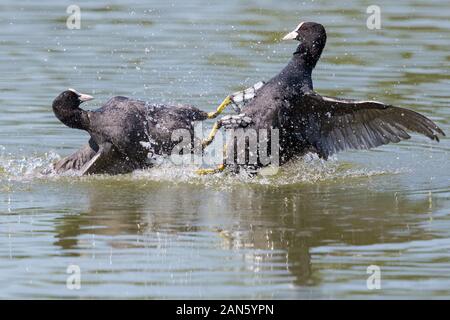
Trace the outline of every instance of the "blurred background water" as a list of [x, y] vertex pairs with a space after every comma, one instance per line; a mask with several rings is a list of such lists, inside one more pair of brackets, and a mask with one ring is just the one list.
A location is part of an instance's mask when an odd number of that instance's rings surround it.
[[[0, 4], [0, 232], [0, 298], [431, 298], [450, 298], [450, 142], [446, 137], [437, 145], [415, 134], [411, 140], [370, 151], [343, 153], [324, 163], [311, 156], [289, 165], [276, 177], [252, 179], [224, 176], [195, 177], [193, 168], [163, 167], [115, 177], [43, 177], [39, 172], [87, 141], [87, 133], [62, 126], [52, 114], [51, 101], [68, 86], [97, 97], [84, 108], [96, 108], [113, 95], [131, 96], [154, 102], [188, 103], [210, 111], [229, 93], [275, 75], [287, 62], [297, 44], [278, 40], [301, 21], [318, 21], [326, 26], [329, 40], [314, 75], [315, 89], [322, 94], [352, 98], [375, 99], [424, 113], [449, 133], [450, 3], [446, 0], [377, 1], [381, 9], [381, 30], [368, 30], [366, 9], [373, 2], [361, 0], [329, 1], [133, 1], [21, 1], [3, 0]], [[81, 7], [81, 30], [68, 30], [66, 8], [73, 3]], [[69, 290], [66, 286], [68, 265], [78, 265], [81, 270], [81, 290]], [[368, 290], [366, 269], [373, 264], [381, 269], [381, 290]]]

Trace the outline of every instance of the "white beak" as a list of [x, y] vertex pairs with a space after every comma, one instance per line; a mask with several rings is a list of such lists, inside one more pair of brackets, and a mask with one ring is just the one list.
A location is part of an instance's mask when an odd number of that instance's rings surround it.
[[80, 101], [83, 102], [89, 101], [93, 99], [94, 99], [94, 97], [86, 94], [83, 94], [75, 90], [76, 89], [69, 88], [68, 90], [73, 92], [77, 94]]
[[83, 102], [89, 101], [93, 99], [94, 99], [94, 97], [89, 95], [80, 93], [79, 96], [79, 100]]
[[293, 31], [285, 35], [282, 39], [283, 40], [294, 40], [298, 37], [298, 33], [295, 29], [295, 31]]

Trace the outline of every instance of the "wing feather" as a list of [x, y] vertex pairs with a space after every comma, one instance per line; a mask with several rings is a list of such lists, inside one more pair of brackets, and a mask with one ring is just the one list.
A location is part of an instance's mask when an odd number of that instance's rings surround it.
[[[317, 150], [320, 156], [325, 158], [334, 153], [349, 149], [368, 149], [391, 143], [396, 143], [410, 138], [409, 132], [414, 132], [422, 134], [433, 140], [439, 141], [439, 136], [445, 136], [444, 132], [432, 121], [424, 116], [414, 111], [381, 103], [376, 101], [361, 101], [326, 97], [312, 92], [304, 95], [301, 109], [303, 114], [306, 110], [316, 116], [306, 118], [303, 124], [308, 126], [305, 137]], [[317, 121], [319, 125], [311, 123]]]
[[79, 170], [88, 162], [94, 157], [98, 150], [98, 146], [91, 138], [87, 144], [74, 153], [60, 160], [54, 164], [54, 168], [55, 172], [59, 174], [65, 172], [69, 170]]

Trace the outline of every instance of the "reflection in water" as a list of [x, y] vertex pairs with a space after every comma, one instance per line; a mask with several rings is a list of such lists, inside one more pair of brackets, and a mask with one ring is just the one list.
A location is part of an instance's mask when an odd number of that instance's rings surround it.
[[[293, 283], [300, 286], [314, 286], [321, 282], [311, 261], [311, 249], [332, 243], [352, 246], [386, 243], [397, 243], [428, 238], [422, 228], [405, 227], [421, 223], [426, 217], [421, 213], [428, 212], [430, 204], [428, 197], [412, 198], [387, 192], [354, 193], [355, 190], [335, 192], [336, 185], [298, 186], [276, 188], [270, 187], [237, 188], [232, 190], [215, 190], [200, 186], [195, 190], [185, 185], [172, 186], [158, 184], [146, 187], [132, 182], [122, 183], [119, 187], [111, 186], [101, 189], [95, 181], [85, 192], [88, 208], [76, 215], [66, 214], [56, 218], [56, 244], [70, 255], [83, 255], [83, 245], [79, 245], [80, 239], [85, 239], [84, 235], [107, 236], [108, 245], [115, 249], [145, 247], [145, 241], [151, 242], [162, 235], [166, 238], [212, 231], [214, 240], [219, 243], [219, 250], [231, 250], [243, 256], [242, 265], [235, 267], [258, 272], [265, 271], [261, 277], [260, 282], [283, 281], [278, 272], [287, 272], [294, 276]], [[154, 246], [151, 254], [157, 256], [164, 255], [160, 247]], [[128, 240], [139, 238], [139, 243]], [[114, 236], [126, 236], [125, 240]], [[163, 249], [170, 250], [170, 244]], [[224, 261], [223, 269], [228, 268]]]
[[[85, 133], [62, 126], [52, 114], [50, 104], [57, 93], [70, 86], [96, 96], [89, 107], [94, 109], [113, 95], [131, 96], [153, 102], [188, 103], [209, 111], [228, 94], [277, 74], [289, 59], [296, 45], [278, 39], [301, 20], [323, 22], [329, 32], [326, 48], [313, 76], [316, 90], [325, 95], [378, 100], [422, 112], [437, 122], [448, 135], [450, 128], [448, 63], [450, 59], [448, 0], [407, 0], [399, 2], [382, 1], [382, 30], [369, 30], [366, 26], [366, 0], [331, 1], [222, 1], [206, 7], [203, 0], [173, 1], [173, 6], [164, 1], [101, 1], [82, 3], [82, 29], [66, 29], [66, 5], [47, 0], [22, 2], [3, 0], [0, 5], [2, 60], [0, 67], [0, 240], [0, 298], [96, 297], [129, 298], [212, 298], [383, 297], [450, 297], [449, 265], [450, 227], [449, 138], [433, 145], [416, 136], [409, 141], [366, 152], [343, 153], [325, 164], [297, 163], [275, 179], [252, 181], [195, 178], [174, 167], [117, 178], [43, 178], [36, 174], [58, 158], [73, 152], [87, 140]], [[367, 264], [382, 265], [384, 281], [380, 292], [368, 292], [365, 285]], [[76, 292], [66, 290], [66, 267], [78, 263], [83, 271], [83, 289]]]

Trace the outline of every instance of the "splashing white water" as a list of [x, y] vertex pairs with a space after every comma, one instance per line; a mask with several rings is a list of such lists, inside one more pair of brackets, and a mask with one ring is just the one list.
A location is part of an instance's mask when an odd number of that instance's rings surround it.
[[15, 157], [12, 153], [6, 153], [5, 149], [3, 146], [0, 150], [0, 177], [7, 177], [8, 179], [21, 178], [31, 178], [43, 176], [43, 172], [50, 172], [52, 169], [52, 164], [61, 158], [56, 152], [50, 151], [40, 156], [36, 155], [32, 156]]
[[181, 182], [199, 184], [227, 186], [238, 184], [250, 184], [279, 186], [303, 183], [316, 183], [322, 181], [331, 181], [339, 179], [369, 177], [386, 174], [397, 174], [406, 170], [400, 169], [390, 170], [384, 169], [376, 170], [365, 168], [361, 168], [354, 164], [338, 161], [336, 157], [332, 157], [327, 161], [320, 159], [314, 154], [308, 154], [303, 157], [292, 161], [280, 168], [277, 174], [268, 176], [259, 174], [256, 176], [251, 176], [244, 172], [237, 174], [232, 174], [228, 172], [199, 176], [194, 172], [199, 168], [193, 165], [187, 166], [176, 166], [168, 162], [164, 162], [156, 167], [144, 170], [138, 170], [132, 173], [133, 179], [139, 179], [163, 182]]
[[303, 183], [316, 183], [322, 181], [330, 181], [349, 178], [368, 177], [385, 174], [394, 174], [402, 172], [402, 169], [390, 170], [372, 170], [365, 168], [361, 168], [353, 164], [338, 161], [336, 157], [326, 161], [319, 159], [316, 155], [310, 154], [289, 163], [280, 168], [277, 174], [270, 176], [259, 175], [252, 177], [246, 173], [234, 174], [227, 172], [201, 176], [196, 173], [197, 165], [175, 165], [168, 160], [160, 161], [153, 168], [142, 170], [137, 170], [130, 174], [117, 176], [100, 175], [85, 177], [79, 177], [77, 172], [68, 172], [62, 175], [56, 175], [52, 169], [54, 163], [62, 157], [53, 151], [40, 155], [15, 157], [13, 154], [7, 153], [4, 147], [0, 146], [0, 180], [11, 180], [20, 181], [34, 179], [56, 179], [60, 177], [71, 177], [71, 179], [112, 179], [177, 183], [183, 183], [224, 186], [230, 186], [238, 184], [250, 184], [282, 186]]

